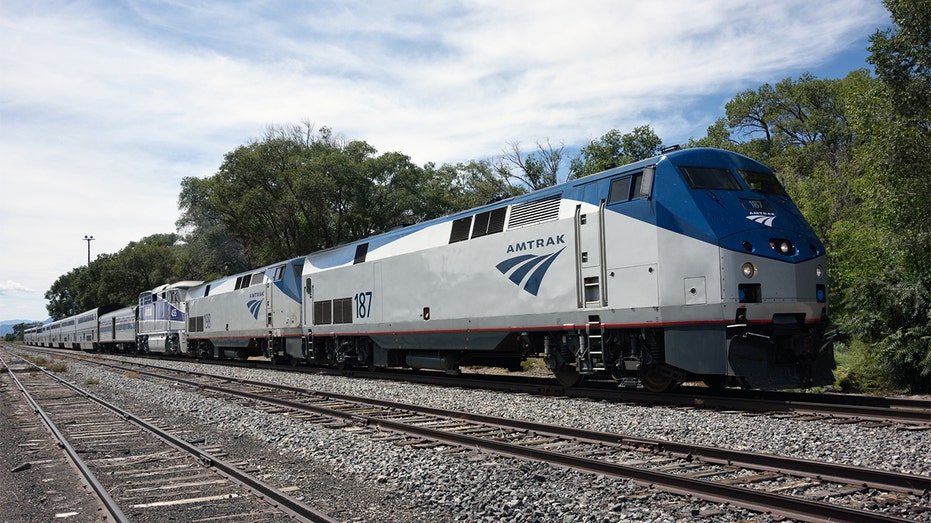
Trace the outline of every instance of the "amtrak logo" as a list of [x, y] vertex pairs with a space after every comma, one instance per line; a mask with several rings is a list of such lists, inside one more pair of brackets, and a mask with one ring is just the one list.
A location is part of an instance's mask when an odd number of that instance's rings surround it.
[[768, 227], [772, 227], [773, 222], [775, 219], [775, 214], [752, 214], [745, 217], [748, 218], [747, 219], [766, 226]]
[[260, 308], [262, 304], [262, 300], [253, 299], [247, 302], [247, 306], [250, 312], [257, 321], [258, 315]]
[[503, 261], [496, 266], [498, 270], [516, 284], [532, 295], [536, 296], [543, 279], [550, 266], [566, 247], [554, 253], [541, 255], [524, 254], [516, 256]]

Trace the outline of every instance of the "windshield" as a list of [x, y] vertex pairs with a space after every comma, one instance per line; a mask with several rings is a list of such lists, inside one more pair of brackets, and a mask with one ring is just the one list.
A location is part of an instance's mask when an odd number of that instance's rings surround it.
[[679, 168], [692, 189], [730, 190], [739, 191], [742, 189], [730, 170], [725, 168], [705, 167], [692, 167], [680, 166]]
[[778, 195], [783, 196], [788, 196], [785, 190], [777, 179], [774, 174], [760, 172], [739, 170], [739, 173], [743, 179], [752, 191], [761, 193]]

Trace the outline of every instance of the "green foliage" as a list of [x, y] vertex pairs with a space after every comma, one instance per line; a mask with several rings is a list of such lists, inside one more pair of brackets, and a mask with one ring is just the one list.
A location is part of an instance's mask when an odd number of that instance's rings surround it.
[[622, 135], [616, 128], [610, 131], [597, 140], [594, 140], [581, 149], [579, 157], [572, 160], [569, 168], [570, 178], [578, 178], [630, 163], [657, 155], [661, 149], [662, 141], [649, 125], [636, 127], [632, 132]]
[[882, 393], [890, 391], [894, 388], [887, 375], [878, 362], [878, 358], [871, 345], [860, 341], [854, 341], [849, 345], [837, 347], [835, 351], [837, 366], [834, 372], [835, 378], [835, 383], [839, 390], [850, 393]]
[[181, 280], [175, 272], [176, 263], [184, 247], [178, 244], [179, 236], [174, 234], [156, 234], [131, 243], [116, 254], [101, 255], [89, 265], [77, 268], [58, 278], [44, 295], [48, 301], [47, 310], [52, 318], [59, 319], [74, 315], [103, 305], [116, 304], [127, 306], [136, 303], [139, 292], [168, 282]]
[[536, 150], [530, 153], [526, 153], [522, 151], [518, 142], [513, 142], [502, 154], [501, 160], [496, 166], [501, 178], [509, 182], [514, 179], [517, 183], [531, 190], [536, 190], [551, 186], [559, 183], [559, 172], [564, 156], [564, 145], [556, 148], [547, 140], [545, 145], [538, 142]]
[[26, 322], [24, 323], [18, 323], [13, 326], [13, 332], [8, 334], [4, 337], [6, 342], [22, 341], [24, 337], [24, 332], [28, 329], [42, 325], [40, 322]]
[[[216, 256], [202, 256], [201, 273], [229, 273], [231, 267], [254, 267], [309, 253], [458, 210], [469, 200], [463, 190], [471, 167], [421, 168], [413, 164], [408, 156], [395, 152], [380, 154], [366, 142], [338, 140], [327, 127], [315, 133], [304, 123], [304, 127], [270, 128], [263, 140], [242, 146], [227, 154], [217, 173], [208, 179], [185, 179], [179, 203], [184, 213], [178, 225], [189, 228], [190, 245], [201, 251], [210, 252], [216, 247], [229, 246]], [[476, 170], [486, 167], [477, 163]]]

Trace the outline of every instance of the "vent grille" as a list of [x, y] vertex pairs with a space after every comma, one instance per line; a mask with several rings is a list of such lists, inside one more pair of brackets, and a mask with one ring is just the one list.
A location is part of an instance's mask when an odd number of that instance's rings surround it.
[[503, 231], [507, 208], [504, 207], [476, 215], [472, 233], [472, 238], [474, 238]]
[[449, 244], [465, 240], [469, 238], [469, 234], [472, 224], [472, 216], [458, 219], [453, 222], [451, 232]]
[[561, 197], [561, 193], [541, 199], [512, 206], [511, 214], [508, 224], [509, 229], [536, 224], [557, 219]]

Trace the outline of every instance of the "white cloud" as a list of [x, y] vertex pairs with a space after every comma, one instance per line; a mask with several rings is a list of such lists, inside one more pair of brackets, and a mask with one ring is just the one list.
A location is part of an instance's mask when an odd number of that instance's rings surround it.
[[7, 280], [5, 281], [0, 281], [0, 295], [4, 295], [12, 293], [21, 293], [32, 292], [28, 288], [12, 280]]
[[[402, 151], [418, 163], [462, 161], [493, 156], [514, 140], [527, 144], [543, 139], [579, 146], [613, 128], [625, 131], [647, 123], [671, 143], [699, 134], [721, 114], [721, 104], [742, 89], [753, 88], [823, 64], [888, 21], [877, 0], [756, 2], [751, 0], [533, 2], [359, 2], [280, 3], [276, 2], [83, 2], [1, 3], [0, 8], [0, 190], [9, 204], [0, 209], [0, 267], [27, 287], [46, 290], [57, 277], [86, 262], [85, 234], [94, 234], [93, 253], [114, 252], [146, 235], [173, 231], [181, 178], [213, 174], [227, 151], [263, 133], [267, 125], [309, 120], [385, 151]], [[12, 315], [2, 303], [0, 318]]]

